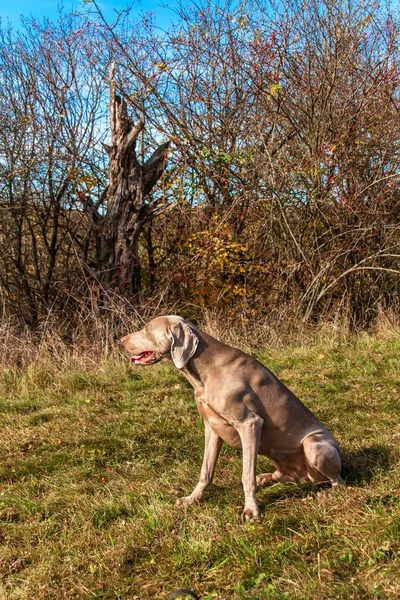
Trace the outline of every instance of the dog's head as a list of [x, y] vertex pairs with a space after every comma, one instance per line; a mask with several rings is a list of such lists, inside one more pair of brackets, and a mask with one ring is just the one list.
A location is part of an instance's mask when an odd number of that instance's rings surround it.
[[182, 369], [185, 366], [195, 353], [198, 345], [199, 339], [190, 323], [181, 317], [173, 315], [156, 318], [150, 321], [141, 331], [130, 334], [121, 339], [121, 342], [131, 357], [130, 362], [136, 365], [148, 365], [153, 364], [165, 358], [170, 358], [178, 369]]

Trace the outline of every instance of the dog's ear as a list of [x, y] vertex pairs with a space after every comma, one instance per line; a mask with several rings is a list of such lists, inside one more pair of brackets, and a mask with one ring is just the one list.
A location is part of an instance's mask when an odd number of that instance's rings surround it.
[[185, 366], [196, 351], [199, 342], [198, 338], [189, 325], [183, 321], [179, 321], [168, 329], [172, 339], [171, 350], [171, 357], [176, 368], [181, 369]]

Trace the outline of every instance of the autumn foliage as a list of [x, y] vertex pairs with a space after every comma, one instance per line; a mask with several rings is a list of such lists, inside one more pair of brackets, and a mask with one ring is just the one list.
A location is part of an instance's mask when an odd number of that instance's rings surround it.
[[[189, 3], [171, 16], [172, 24], [161, 30], [153, 14], [123, 13], [111, 28], [95, 2], [87, 2], [85, 14], [61, 15], [57, 24], [26, 21], [20, 34], [2, 27], [0, 35], [0, 212], [0, 282], [3, 313], [36, 327], [50, 312], [69, 325], [107, 295], [107, 311], [115, 300], [126, 302], [132, 310], [200, 312], [206, 308], [241, 314], [250, 320], [278, 313], [313, 323], [342, 314], [354, 328], [371, 326], [380, 311], [398, 315], [400, 283], [400, 217], [399, 16], [383, 3], [320, 1], [247, 2], [218, 5], [206, 0], [199, 5]], [[140, 288], [122, 295], [113, 277], [104, 277], [103, 233], [97, 222], [106, 213], [109, 173], [107, 146], [109, 135], [108, 115], [109, 69], [115, 63], [115, 86], [127, 103], [133, 124], [144, 118], [145, 127], [134, 146], [141, 164], [164, 142], [170, 142], [167, 170], [145, 199], [145, 205], [153, 207], [140, 227], [138, 254]]]

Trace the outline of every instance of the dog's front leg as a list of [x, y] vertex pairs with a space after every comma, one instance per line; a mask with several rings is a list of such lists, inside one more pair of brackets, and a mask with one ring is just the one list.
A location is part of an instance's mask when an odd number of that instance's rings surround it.
[[222, 444], [222, 439], [214, 432], [209, 424], [204, 420], [205, 430], [205, 448], [203, 461], [199, 481], [192, 493], [186, 497], [179, 498], [176, 503], [179, 506], [183, 506], [188, 505], [200, 500], [205, 490], [211, 485], [213, 478], [216, 464]]
[[263, 423], [263, 419], [258, 415], [254, 413], [250, 413], [242, 423], [235, 425], [241, 439], [243, 454], [243, 473], [242, 480], [245, 497], [245, 506], [241, 517], [243, 521], [248, 521], [252, 519], [259, 519], [260, 513], [256, 498], [256, 472], [257, 458], [259, 445]]

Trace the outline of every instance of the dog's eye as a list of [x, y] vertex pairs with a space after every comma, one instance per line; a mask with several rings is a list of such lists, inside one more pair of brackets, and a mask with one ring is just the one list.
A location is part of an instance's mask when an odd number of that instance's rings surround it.
[[151, 332], [151, 331], [145, 327], [144, 330], [145, 335], [148, 340], [153, 344], [156, 344], [157, 342], [156, 338], [155, 337]]

